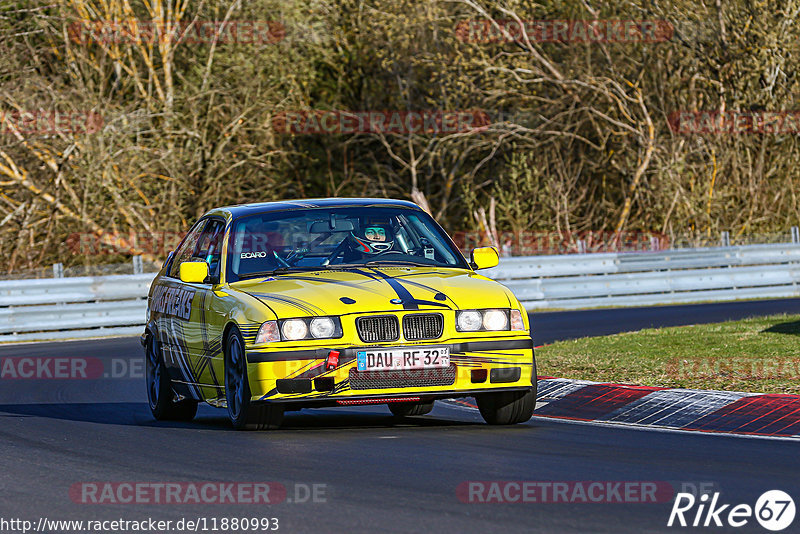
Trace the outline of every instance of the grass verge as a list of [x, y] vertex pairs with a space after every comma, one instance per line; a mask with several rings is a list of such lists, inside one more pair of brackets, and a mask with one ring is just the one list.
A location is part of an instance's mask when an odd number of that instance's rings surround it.
[[800, 394], [800, 315], [776, 315], [721, 323], [644, 330], [608, 336], [557, 342], [536, 350], [538, 374], [566, 378], [678, 388], [706, 389], [762, 393], [785, 393]]

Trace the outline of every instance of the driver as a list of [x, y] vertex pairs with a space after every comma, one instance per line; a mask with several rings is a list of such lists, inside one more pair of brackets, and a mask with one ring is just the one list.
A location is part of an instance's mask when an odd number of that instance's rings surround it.
[[369, 224], [364, 226], [360, 231], [353, 230], [350, 234], [350, 249], [345, 255], [344, 261], [349, 263], [372, 256], [375, 256], [392, 250], [394, 245], [394, 235], [390, 225], [386, 224]]

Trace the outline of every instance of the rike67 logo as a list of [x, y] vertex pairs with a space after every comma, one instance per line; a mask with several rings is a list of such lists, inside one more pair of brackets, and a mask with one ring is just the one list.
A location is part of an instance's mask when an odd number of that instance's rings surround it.
[[743, 503], [734, 505], [730, 504], [724, 504], [719, 501], [720, 493], [716, 492], [711, 495], [703, 494], [698, 497], [690, 493], [678, 493], [672, 507], [667, 526], [694, 527], [719, 527], [726, 526], [737, 528], [747, 525], [754, 518], [764, 528], [771, 531], [782, 531], [792, 524], [796, 514], [795, 504], [791, 496], [780, 490], [771, 490], [762, 494], [757, 500], [754, 507]]

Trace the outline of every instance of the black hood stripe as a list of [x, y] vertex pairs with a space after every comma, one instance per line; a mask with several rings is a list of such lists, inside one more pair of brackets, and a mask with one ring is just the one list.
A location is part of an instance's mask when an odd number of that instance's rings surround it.
[[419, 308], [417, 301], [406, 287], [398, 280], [376, 269], [374, 271], [376, 275], [388, 283], [395, 292], [398, 298], [402, 299], [404, 310], [418, 310]]
[[279, 302], [293, 306], [310, 315], [317, 315], [326, 313], [321, 308], [302, 300], [290, 297], [280, 296], [273, 294], [251, 293], [257, 298], [270, 300], [275, 302]]
[[288, 275], [289, 276], [280, 276], [280, 280], [292, 280], [325, 283], [344, 286], [379, 295], [382, 293], [364, 286], [360, 283], [330, 279], [322, 277], [312, 277]]
[[[402, 282], [429, 291], [435, 295], [441, 293], [452, 303], [452, 309], [459, 309], [458, 305], [444, 292], [426, 285], [414, 281], [403, 279]], [[417, 299], [417, 303], [440, 307], [451, 308], [450, 306], [441, 302], [437, 302], [425, 301]]]

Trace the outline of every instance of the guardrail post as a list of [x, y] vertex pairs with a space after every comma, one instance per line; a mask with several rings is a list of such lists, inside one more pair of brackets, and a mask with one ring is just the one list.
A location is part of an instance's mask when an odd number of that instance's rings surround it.
[[53, 278], [63, 278], [64, 276], [63, 264], [61, 263], [56, 263], [52, 265], [53, 271]]
[[132, 260], [133, 264], [133, 274], [142, 274], [143, 272], [143, 265], [142, 256], [138, 255], [137, 256], [133, 256]]
[[730, 247], [730, 236], [728, 231], [722, 231], [721, 234], [721, 246], [724, 247]]
[[576, 243], [577, 245], [577, 252], [581, 254], [586, 253], [586, 244], [584, 240], [579, 239]]
[[800, 243], [800, 228], [797, 226], [792, 226], [791, 229], [791, 243], [796, 244]]

